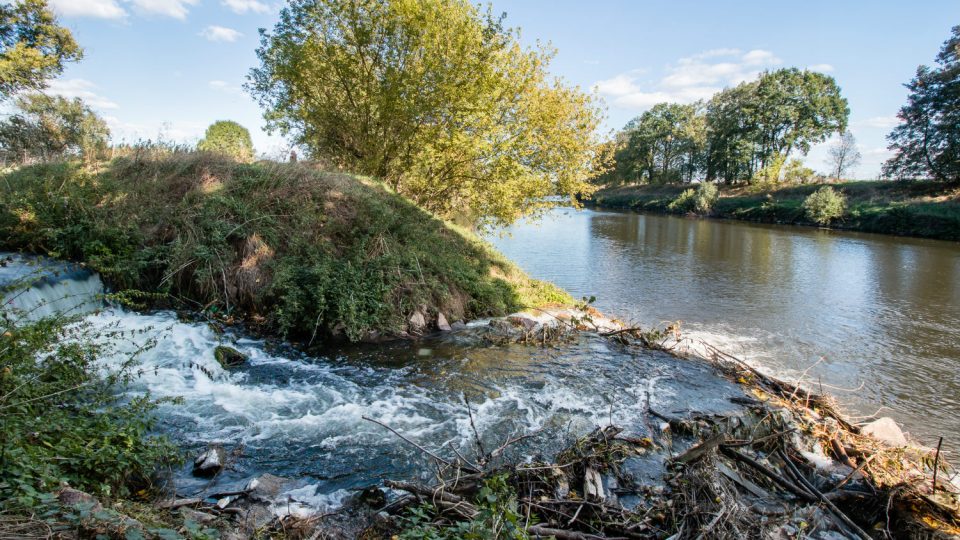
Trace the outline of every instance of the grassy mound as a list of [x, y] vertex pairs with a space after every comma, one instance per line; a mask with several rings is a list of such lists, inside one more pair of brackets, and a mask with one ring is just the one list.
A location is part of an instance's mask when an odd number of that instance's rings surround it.
[[150, 157], [124, 157], [95, 173], [76, 164], [50, 164], [27, 167], [6, 175], [0, 183], [0, 249], [29, 251], [82, 262], [101, 273], [115, 288], [167, 293], [199, 309], [259, 324], [267, 331], [313, 342], [325, 336], [343, 335], [354, 341], [404, 332], [413, 313], [420, 312], [429, 324], [441, 312], [450, 320], [503, 314], [526, 307], [571, 302], [567, 294], [553, 286], [530, 278], [471, 233], [440, 220], [375, 181], [344, 174], [322, 173], [306, 164], [238, 163], [209, 154], [192, 153]]
[[[952, 240], [960, 240], [960, 190], [957, 186], [928, 181], [899, 182], [891, 181], [859, 181], [830, 184], [833, 188], [847, 198], [847, 209], [842, 217], [831, 222], [831, 227], [861, 231]], [[811, 194], [821, 188], [821, 184], [776, 186], [768, 188], [720, 186], [719, 197], [712, 207], [710, 216], [758, 222], [815, 225], [804, 211], [803, 202]], [[686, 213], [676, 205], [670, 206], [689, 186], [679, 185], [644, 185], [608, 188], [595, 192], [592, 203], [604, 208], [620, 208], [662, 213]]]

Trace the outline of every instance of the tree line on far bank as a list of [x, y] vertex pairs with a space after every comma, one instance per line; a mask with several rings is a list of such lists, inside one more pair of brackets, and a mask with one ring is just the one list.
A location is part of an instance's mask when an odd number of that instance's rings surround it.
[[[629, 122], [608, 145], [614, 159], [610, 169], [594, 177], [594, 182], [601, 185], [689, 183], [695, 181], [743, 183], [803, 182], [828, 178], [843, 179], [861, 160], [854, 136], [847, 130], [849, 107], [833, 77], [815, 72], [790, 68], [762, 73], [759, 78], [719, 92], [709, 100], [690, 104], [660, 103]], [[883, 177], [898, 179], [930, 178], [945, 181], [960, 180], [960, 25], [942, 47], [934, 67], [920, 66], [914, 79], [906, 85], [910, 92], [907, 103], [897, 114], [901, 122], [887, 138], [895, 155], [883, 165]], [[828, 173], [819, 176], [797, 157], [806, 155], [812, 146], [833, 137], [837, 138], [828, 151]]]

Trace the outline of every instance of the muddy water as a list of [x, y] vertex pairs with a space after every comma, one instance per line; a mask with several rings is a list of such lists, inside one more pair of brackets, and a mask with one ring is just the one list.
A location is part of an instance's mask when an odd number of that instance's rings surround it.
[[710, 341], [788, 379], [801, 379], [834, 393], [860, 415], [878, 411], [904, 422], [911, 433], [929, 444], [944, 435], [946, 446], [960, 446], [960, 243], [811, 229], [605, 211], [558, 209], [538, 224], [520, 223], [490, 240], [510, 258], [536, 277], [552, 281], [578, 296], [596, 295], [599, 309], [648, 325], [681, 319], [687, 332]]

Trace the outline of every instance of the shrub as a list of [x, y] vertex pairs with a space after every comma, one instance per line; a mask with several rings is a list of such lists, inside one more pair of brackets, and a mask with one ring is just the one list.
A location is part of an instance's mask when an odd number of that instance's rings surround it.
[[816, 175], [815, 171], [809, 168], [804, 166], [802, 160], [798, 159], [792, 159], [787, 163], [783, 169], [783, 181], [789, 183], [803, 183], [814, 179]]
[[827, 225], [832, 221], [843, 216], [846, 209], [846, 199], [844, 195], [838, 192], [829, 186], [821, 188], [810, 195], [803, 201], [803, 207], [806, 217], [810, 220], [820, 225]]
[[154, 423], [151, 413], [156, 403], [145, 396], [122, 400], [118, 393], [133, 375], [136, 357], [128, 356], [121, 365], [105, 366], [97, 361], [113, 350], [104, 343], [109, 330], [99, 331], [84, 322], [66, 318], [50, 318], [31, 322], [13, 309], [4, 307], [0, 313], [0, 404], [0, 469], [0, 510], [30, 508], [41, 502], [45, 493], [57, 488], [61, 482], [98, 495], [125, 496], [148, 485], [158, 467], [175, 461], [176, 450], [167, 440], [150, 434]]
[[719, 195], [718, 190], [715, 184], [711, 182], [701, 182], [696, 189], [691, 188], [684, 191], [667, 206], [669, 210], [675, 212], [692, 212], [703, 215], [710, 212]]
[[229, 121], [217, 121], [207, 128], [204, 139], [200, 140], [197, 146], [197, 150], [217, 153], [229, 156], [241, 162], [251, 162], [255, 153], [249, 131], [237, 122]]

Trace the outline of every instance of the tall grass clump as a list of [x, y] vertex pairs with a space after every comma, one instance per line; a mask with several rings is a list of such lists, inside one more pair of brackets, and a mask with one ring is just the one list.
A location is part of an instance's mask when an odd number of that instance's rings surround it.
[[810, 194], [804, 201], [802, 205], [806, 217], [811, 221], [820, 225], [827, 225], [831, 222], [842, 217], [846, 209], [846, 199], [844, 195], [838, 192], [829, 186], [825, 186]]

